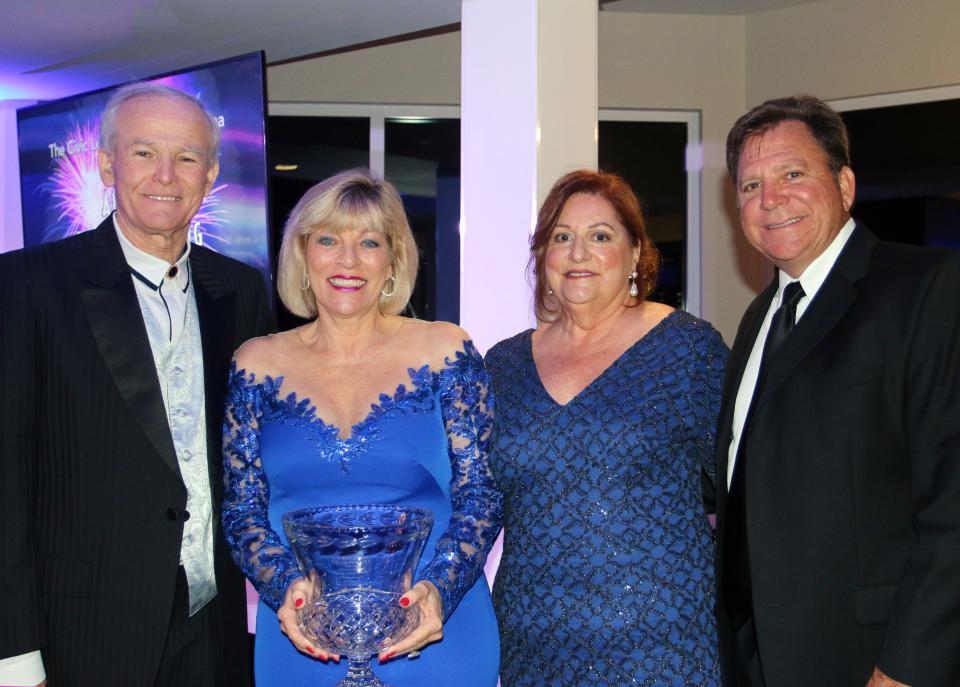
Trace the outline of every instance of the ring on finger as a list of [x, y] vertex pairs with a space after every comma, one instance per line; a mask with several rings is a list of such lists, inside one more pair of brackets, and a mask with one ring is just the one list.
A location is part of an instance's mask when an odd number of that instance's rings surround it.
[[417, 659], [420, 655], [421, 652], [417, 649], [414, 649], [407, 653], [407, 658], [411, 660], [413, 659]]

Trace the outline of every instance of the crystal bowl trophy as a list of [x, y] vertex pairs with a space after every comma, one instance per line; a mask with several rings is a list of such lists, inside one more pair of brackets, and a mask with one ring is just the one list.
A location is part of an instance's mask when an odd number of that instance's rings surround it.
[[433, 523], [431, 511], [421, 508], [386, 505], [344, 505], [301, 509], [284, 515], [283, 524], [288, 540], [311, 589], [307, 602], [299, 612], [299, 627], [306, 637], [329, 653], [348, 656], [349, 671], [336, 687], [390, 687], [373, 675], [369, 659], [388, 643], [395, 643], [411, 632], [419, 623], [420, 615], [416, 607], [403, 608], [399, 604], [399, 597], [410, 588], [418, 560]]

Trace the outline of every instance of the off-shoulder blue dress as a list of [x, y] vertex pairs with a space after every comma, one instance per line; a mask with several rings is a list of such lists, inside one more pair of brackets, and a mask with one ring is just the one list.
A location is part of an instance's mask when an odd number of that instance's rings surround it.
[[493, 346], [486, 359], [498, 405], [490, 463], [505, 497], [504, 548], [493, 594], [500, 624], [503, 687], [624, 687], [715, 687], [720, 684], [714, 611], [713, 548], [701, 490], [701, 473], [714, 479], [714, 437], [723, 371], [728, 352], [718, 333], [708, 324], [678, 310], [659, 323], [566, 405], [557, 404], [542, 385], [532, 354], [531, 330]]
[[235, 560], [260, 593], [255, 650], [255, 675], [257, 687], [321, 687], [334, 684], [346, 674], [346, 662], [325, 664], [299, 653], [280, 631], [275, 612], [282, 603], [287, 587], [300, 573], [281, 526], [284, 513], [321, 504], [382, 503], [425, 506], [434, 513], [434, 526], [419, 564], [417, 578], [432, 581], [441, 593], [445, 616], [443, 641], [428, 646], [416, 661], [400, 657], [375, 668], [376, 675], [395, 687], [496, 686], [499, 655], [496, 622], [482, 566], [501, 524], [502, 503], [488, 467], [487, 451], [492, 425], [492, 400], [483, 361], [470, 341], [439, 369], [409, 369], [410, 385], [400, 385], [392, 396], [384, 394], [346, 440], [338, 438], [338, 429], [319, 418], [310, 400], [283, 386], [283, 377], [261, 379], [235, 367], [231, 370], [224, 433], [224, 456], [227, 482], [223, 512], [224, 530]]

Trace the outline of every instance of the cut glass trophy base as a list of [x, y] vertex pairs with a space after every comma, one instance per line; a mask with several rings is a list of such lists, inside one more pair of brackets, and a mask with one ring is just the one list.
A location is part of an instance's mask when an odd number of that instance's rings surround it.
[[368, 657], [358, 661], [350, 660], [348, 673], [342, 680], [337, 683], [336, 687], [393, 687], [375, 676], [370, 666]]

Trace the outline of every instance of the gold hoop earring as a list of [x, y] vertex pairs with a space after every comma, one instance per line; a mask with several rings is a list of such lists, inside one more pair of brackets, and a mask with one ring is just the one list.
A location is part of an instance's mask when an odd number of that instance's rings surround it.
[[310, 281], [308, 273], [305, 271], [303, 274], [301, 282], [301, 291], [305, 291], [309, 290], [310, 286]]
[[383, 289], [381, 291], [381, 296], [388, 298], [393, 296], [396, 290], [396, 280], [394, 276], [390, 275], [385, 279], [391, 281], [391, 290], [388, 292]]

